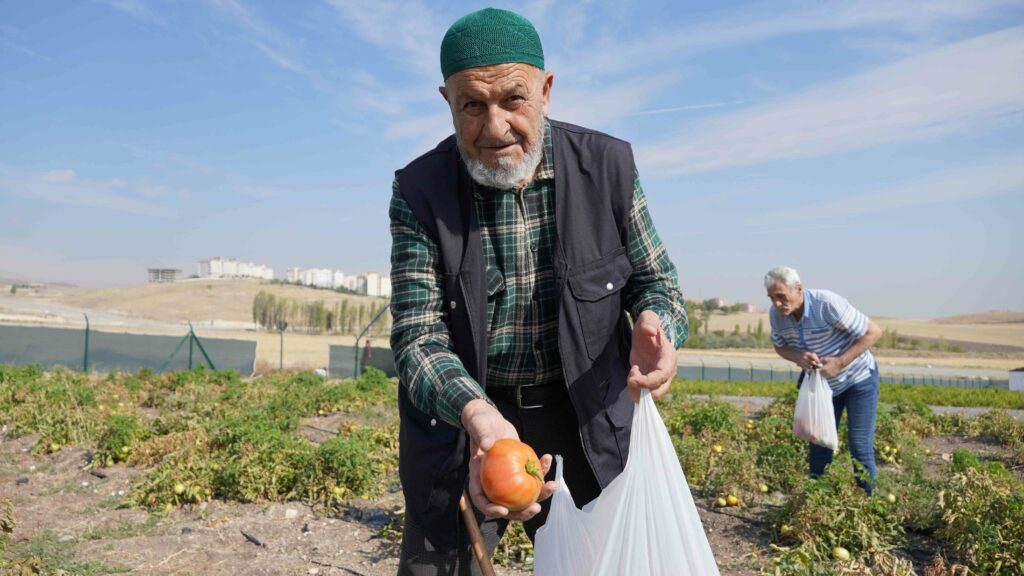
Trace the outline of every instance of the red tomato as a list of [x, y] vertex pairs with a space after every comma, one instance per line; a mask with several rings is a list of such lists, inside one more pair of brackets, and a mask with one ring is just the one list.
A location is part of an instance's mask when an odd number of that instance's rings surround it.
[[514, 512], [527, 508], [537, 500], [544, 483], [540, 461], [533, 449], [526, 444], [512, 439], [502, 439], [495, 442], [491, 449], [484, 454], [480, 470], [482, 486], [485, 493], [492, 502], [505, 507]]

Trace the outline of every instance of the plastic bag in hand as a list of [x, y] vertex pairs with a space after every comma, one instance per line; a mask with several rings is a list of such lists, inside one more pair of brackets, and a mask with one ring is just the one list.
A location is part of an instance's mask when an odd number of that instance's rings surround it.
[[826, 379], [816, 369], [808, 372], [801, 386], [795, 408], [793, 424], [793, 432], [797, 437], [817, 445], [828, 448], [834, 451], [838, 449], [838, 438], [831, 390]]
[[648, 391], [643, 389], [639, 405], [634, 412], [629, 457], [625, 469], [596, 499], [581, 510], [576, 509], [570, 491], [562, 478], [560, 459], [557, 474], [558, 488], [554, 494], [547, 522], [537, 532], [535, 546], [535, 576], [595, 576], [717, 576], [719, 572], [684, 475], [667, 431]]

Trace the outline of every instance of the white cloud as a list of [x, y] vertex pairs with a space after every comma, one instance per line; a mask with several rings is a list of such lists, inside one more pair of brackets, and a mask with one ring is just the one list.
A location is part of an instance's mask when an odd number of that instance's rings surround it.
[[285, 35], [269, 24], [260, 19], [240, 0], [207, 0], [207, 2], [222, 13], [231, 18], [233, 23], [239, 27], [245, 35], [246, 40], [273, 62], [280, 67], [293, 72], [305, 73], [305, 69], [293, 54], [295, 50], [292, 41]]
[[70, 257], [57, 248], [23, 244], [7, 243], [4, 250], [0, 252], [0, 277], [13, 278], [31, 282], [70, 282], [77, 285], [98, 286], [126, 286], [144, 282], [146, 270], [152, 263], [117, 257], [95, 258]]
[[63, 170], [56, 170], [44, 173], [40, 178], [45, 182], [69, 182], [75, 179], [76, 175], [76, 171], [69, 169]]
[[240, 184], [234, 186], [235, 193], [246, 197], [265, 200], [277, 198], [282, 196], [281, 192], [267, 187]]
[[889, 0], [833, 0], [829, 1], [791, 4], [789, 8], [776, 2], [763, 2], [729, 10], [730, 16], [700, 21], [684, 26], [669, 27], [659, 32], [652, 32], [632, 41], [607, 41], [594, 45], [583, 45], [577, 54], [569, 56], [568, 66], [582, 73], [610, 74], [637, 68], [638, 64], [649, 65], [697, 52], [739, 46], [786, 36], [824, 31], [893, 29], [915, 35], [925, 35], [954, 21], [970, 20], [989, 15], [1003, 7], [1022, 4], [1021, 0], [944, 0], [893, 2]]
[[761, 213], [747, 223], [753, 226], [762, 225], [765, 221], [776, 222], [784, 221], [788, 223], [815, 221], [824, 223], [841, 219], [847, 222], [850, 218], [869, 214], [909, 209], [930, 204], [947, 204], [1011, 193], [1024, 193], [1024, 150], [1003, 157], [947, 171], [918, 180], [887, 188], [822, 202], [804, 202], [797, 206], [766, 214]]
[[1024, 110], [1024, 27], [1015, 27], [957, 43], [843, 80], [815, 88], [765, 104], [698, 123], [688, 133], [642, 146], [637, 155], [646, 171], [667, 177], [777, 160], [813, 157], [900, 141], [932, 137], [985, 125], [1002, 115]]
[[102, 0], [103, 2], [120, 11], [133, 17], [146, 20], [157, 23], [163, 23], [162, 19], [152, 10], [150, 5], [143, 0]]
[[626, 116], [641, 116], [667, 114], [676, 112], [687, 111], [700, 110], [740, 105], [746, 102], [742, 100], [737, 100], [733, 101], [729, 101], [689, 105], [680, 106], [665, 108], [636, 111], [625, 115]]
[[[58, 170], [44, 173], [0, 179], [0, 191], [61, 205], [75, 206], [147, 216], [170, 218], [180, 215], [180, 210], [114, 193], [113, 189], [121, 186], [117, 180], [108, 182], [85, 179], [77, 176], [74, 170]], [[160, 188], [140, 186], [138, 193], [145, 197], [152, 197], [151, 191]]]
[[347, 22], [352, 31], [368, 42], [394, 54], [423, 76], [440, 77], [439, 47], [448, 23], [440, 23], [421, 0], [400, 1], [390, 0], [327, 0]]
[[581, 125], [606, 129], [614, 122], [623, 117], [644, 110], [659, 93], [677, 81], [677, 75], [673, 73], [631, 77], [621, 81], [607, 84], [599, 88], [574, 85], [559, 90], [556, 83], [552, 90], [551, 117]]

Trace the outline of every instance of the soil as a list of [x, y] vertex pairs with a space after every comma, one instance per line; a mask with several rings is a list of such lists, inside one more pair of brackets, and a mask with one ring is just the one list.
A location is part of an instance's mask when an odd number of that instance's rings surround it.
[[[373, 575], [395, 574], [397, 567], [398, 544], [386, 527], [400, 523], [403, 501], [396, 482], [381, 499], [357, 502], [330, 512], [318, 511], [300, 502], [265, 504], [237, 504], [218, 501], [174, 510], [168, 515], [155, 515], [124, 505], [124, 496], [143, 471], [122, 466], [102, 468], [103, 479], [92, 474], [87, 467], [89, 454], [83, 449], [67, 448], [52, 454], [32, 454], [35, 436], [0, 440], [0, 495], [12, 499], [17, 524], [11, 544], [32, 540], [69, 553], [78, 562], [90, 561], [131, 574], [162, 576], [179, 575]], [[770, 514], [773, 506], [781, 505], [783, 496], [777, 493], [758, 506], [722, 509], [708, 508], [698, 496], [698, 510], [723, 576], [755, 576], [770, 553]], [[926, 461], [931, 473], [939, 475], [955, 448], [965, 448], [985, 459], [1007, 460], [1010, 453], [993, 439], [944, 436], [924, 439], [923, 444], [934, 452]], [[348, 420], [345, 414], [333, 414], [305, 421], [300, 430], [314, 442], [323, 441]], [[908, 555], [920, 572], [934, 555], [935, 543], [925, 535], [911, 534]], [[498, 575], [523, 576], [529, 571], [497, 568]]]

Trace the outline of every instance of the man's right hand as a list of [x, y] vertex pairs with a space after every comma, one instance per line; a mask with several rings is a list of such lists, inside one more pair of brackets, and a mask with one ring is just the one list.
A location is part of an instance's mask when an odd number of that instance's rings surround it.
[[813, 352], [804, 352], [800, 357], [797, 363], [802, 369], [809, 371], [819, 368], [822, 364], [822, 363], [817, 354]]
[[[468, 433], [470, 440], [469, 483], [468, 491], [475, 507], [490, 519], [500, 517], [523, 521], [527, 520], [541, 511], [540, 503], [535, 503], [520, 512], [511, 512], [505, 507], [491, 502], [484, 493], [480, 477], [480, 468], [483, 456], [499, 439], [508, 438], [519, 440], [518, 434], [514, 426], [503, 417], [499, 411], [485, 400], [479, 399], [470, 401], [463, 409], [461, 419], [464, 430]], [[543, 486], [538, 502], [547, 498], [554, 492], [557, 483], [550, 481]], [[552, 462], [552, 456], [546, 454], [541, 457], [542, 475], [546, 476]]]

